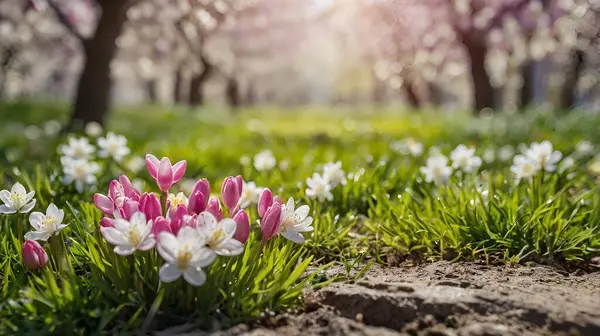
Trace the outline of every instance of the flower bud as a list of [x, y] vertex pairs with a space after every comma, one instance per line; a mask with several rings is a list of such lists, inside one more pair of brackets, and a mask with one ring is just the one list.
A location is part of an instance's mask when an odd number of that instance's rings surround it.
[[271, 191], [267, 188], [265, 188], [261, 194], [259, 200], [257, 208], [259, 216], [262, 218], [267, 210], [273, 203], [273, 197]]
[[140, 197], [139, 207], [139, 211], [143, 212], [148, 220], [152, 220], [162, 215], [162, 208], [159, 200], [154, 193], [145, 193]]
[[48, 257], [45, 251], [37, 241], [32, 240], [28, 240], [23, 244], [22, 252], [23, 262], [28, 269], [32, 270], [36, 270], [44, 267], [48, 261]]
[[236, 179], [232, 177], [227, 177], [224, 182], [222, 188], [221, 193], [221, 197], [226, 208], [230, 211], [236, 206], [239, 200], [241, 193], [238, 188]]
[[263, 234], [264, 239], [268, 240], [275, 236], [278, 232], [281, 221], [281, 204], [276, 203], [269, 207], [266, 211], [261, 221], [261, 230]]
[[234, 238], [242, 243], [246, 242], [249, 236], [250, 230], [250, 224], [248, 215], [245, 210], [239, 210], [233, 218], [237, 224], [237, 228], [235, 232]]
[[105, 217], [100, 221], [100, 225], [103, 227], [113, 227], [112, 219], [107, 217]]
[[161, 216], [155, 219], [152, 226], [152, 234], [153, 232], [155, 238], [158, 239], [159, 235], [159, 233], [164, 231], [168, 232], [173, 233], [172, 230], [171, 226], [168, 220]]
[[211, 213], [217, 220], [217, 221], [221, 221], [223, 218], [223, 213], [220, 206], [218, 199], [211, 197], [208, 205], [206, 209], [206, 211]]
[[114, 202], [108, 197], [104, 195], [95, 192], [94, 197], [94, 202], [97, 208], [102, 211], [105, 215], [110, 215], [114, 212], [115, 208]]

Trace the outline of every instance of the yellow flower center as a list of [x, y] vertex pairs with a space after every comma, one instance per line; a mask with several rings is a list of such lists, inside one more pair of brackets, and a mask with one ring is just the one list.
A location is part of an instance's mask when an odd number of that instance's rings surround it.
[[23, 205], [24, 201], [24, 199], [22, 195], [18, 193], [14, 192], [13, 192], [9, 198], [15, 208], [19, 208]]
[[192, 254], [188, 246], [184, 246], [178, 251], [176, 259], [177, 259], [178, 263], [178, 267], [181, 271], [185, 271], [188, 267], [189, 263], [192, 258]]
[[292, 228], [296, 225], [296, 221], [293, 216], [288, 216], [283, 219], [280, 226], [281, 227], [281, 231], [284, 232]]
[[222, 239], [225, 235], [222, 229], [221, 228], [217, 228], [217, 229], [207, 242], [206, 246], [212, 249], [216, 249]]
[[52, 216], [50, 216], [44, 218], [43, 223], [44, 227], [48, 229], [52, 229], [55, 227], [56, 223], [56, 218]]
[[128, 239], [131, 244], [137, 248], [141, 243], [142, 238], [139, 233], [135, 228], [130, 228], [128, 234]]

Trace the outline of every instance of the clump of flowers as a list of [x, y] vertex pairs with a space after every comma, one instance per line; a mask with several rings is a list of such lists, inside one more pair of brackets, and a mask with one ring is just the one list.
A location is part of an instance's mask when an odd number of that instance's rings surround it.
[[[169, 192], [173, 185], [183, 178], [187, 165], [186, 161], [180, 161], [174, 164], [167, 158], [159, 159], [150, 154], [146, 156], [146, 166], [149, 173], [156, 181], [161, 194], [157, 195], [152, 192], [141, 192], [133, 187], [128, 178], [124, 174], [110, 183], [108, 193], [104, 195], [98, 193], [94, 195], [95, 206], [106, 215], [101, 222], [101, 232], [105, 240], [114, 246], [114, 253], [125, 256], [133, 254], [137, 251], [147, 251], [155, 248], [165, 262], [160, 268], [159, 273], [160, 281], [171, 282], [183, 277], [185, 281], [194, 286], [199, 286], [205, 283], [207, 276], [202, 269], [212, 264], [219, 257], [233, 257], [243, 253], [250, 234], [250, 219], [247, 212], [243, 208], [251, 204], [256, 190], [255, 186], [244, 182], [241, 176], [225, 178], [221, 188], [220, 199], [212, 196], [209, 182], [205, 179], [198, 180], [189, 195], [182, 192], [175, 194]], [[278, 216], [270, 209], [268, 222], [272, 229], [277, 228], [263, 237], [268, 240], [278, 233], [295, 242], [304, 242], [295, 232], [306, 232], [312, 220], [307, 225], [308, 206], [293, 209], [293, 200], [287, 206], [279, 206]], [[243, 195], [246, 187], [247, 194]], [[295, 225], [302, 224], [301, 228]]]
[[342, 185], [346, 185], [347, 181], [345, 171], [343, 170], [341, 161], [337, 161], [324, 164], [321, 175], [317, 172], [313, 173], [312, 177], [307, 178], [306, 182], [308, 187], [305, 191], [308, 198], [313, 199], [317, 199], [321, 201], [327, 200], [332, 201], [334, 197], [331, 191], [338, 186]]
[[423, 144], [417, 141], [413, 138], [408, 138], [398, 141], [394, 141], [390, 143], [390, 148], [394, 151], [403, 155], [411, 155], [415, 157], [418, 157], [422, 155], [424, 151], [424, 147]]
[[459, 145], [451, 152], [450, 157], [452, 161], [452, 167], [455, 169], [459, 169], [467, 173], [477, 172], [482, 163], [481, 157], [475, 156], [475, 148], [469, 148], [462, 144]]
[[289, 198], [287, 204], [282, 204], [281, 198], [277, 196], [273, 197], [272, 193], [267, 187], [261, 195], [258, 207], [258, 214], [261, 218], [260, 223], [263, 236], [263, 240], [262, 244], [265, 245], [268, 240], [280, 234], [287, 239], [296, 243], [302, 243], [306, 240], [301, 233], [310, 232], [314, 230], [312, 226], [313, 218], [309, 215], [310, 209], [306, 204], [295, 209], [295, 203], [293, 198]]
[[260, 172], [272, 170], [276, 165], [277, 162], [275, 157], [272, 152], [273, 151], [268, 150], [264, 150], [255, 155], [254, 160], [254, 166], [256, 170]]
[[452, 167], [448, 166], [448, 158], [440, 154], [432, 156], [426, 159], [426, 166], [421, 167], [420, 170], [425, 176], [425, 181], [429, 183], [433, 182], [437, 186], [445, 185], [451, 176], [453, 171]]

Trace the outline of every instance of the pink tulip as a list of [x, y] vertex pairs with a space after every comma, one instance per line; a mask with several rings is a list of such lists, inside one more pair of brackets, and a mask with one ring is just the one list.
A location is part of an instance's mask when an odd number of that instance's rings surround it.
[[[238, 186], [237, 178], [227, 177], [224, 182], [222, 187], [221, 194], [222, 199], [224, 204], [230, 212], [237, 204], [241, 196], [241, 190]], [[240, 178], [241, 180], [241, 175]]]
[[139, 201], [140, 197], [139, 192], [133, 188], [127, 176], [121, 175], [118, 180], [112, 180], [109, 185], [108, 197], [98, 193], [94, 194], [94, 202], [97, 208], [101, 210], [104, 214], [109, 216], [112, 215], [115, 210], [122, 209], [127, 200]]
[[152, 227], [152, 234], [153, 232], [155, 238], [158, 239], [159, 233], [164, 231], [168, 232], [173, 233], [172, 228], [169, 222], [166, 218], [162, 217], [159, 217], [154, 220]]
[[248, 215], [245, 210], [239, 210], [233, 218], [237, 224], [237, 228], [235, 232], [234, 238], [242, 243], [246, 242], [249, 236], [250, 230], [250, 224]]
[[223, 218], [223, 213], [219, 202], [217, 198], [211, 197], [208, 205], [206, 209], [207, 212], [209, 212], [214, 215], [217, 220], [217, 221], [221, 221]]
[[23, 261], [26, 267], [31, 270], [36, 270], [44, 267], [48, 261], [48, 257], [45, 251], [37, 241], [31, 240], [27, 240], [24, 244], [22, 249], [22, 253]]
[[261, 218], [264, 217], [265, 213], [269, 207], [273, 204], [273, 196], [271, 192], [268, 188], [265, 188], [261, 194], [259, 199], [258, 206], [258, 213]]
[[139, 207], [139, 211], [143, 212], [148, 220], [152, 220], [162, 215], [162, 209], [160, 201], [154, 193], [145, 193], [140, 197]]
[[94, 202], [97, 208], [101, 210], [105, 215], [112, 215], [115, 210], [115, 205], [113, 201], [108, 197], [104, 195], [95, 192], [94, 197]]
[[103, 227], [113, 227], [112, 219], [107, 217], [105, 217], [100, 221], [100, 225]]
[[159, 161], [154, 155], [148, 154], [146, 156], [146, 167], [151, 176], [156, 180], [160, 190], [163, 192], [168, 192], [169, 188], [183, 177], [185, 173], [187, 162], [184, 160], [178, 162], [173, 166], [168, 158], [164, 157]]
[[198, 214], [205, 211], [209, 201], [210, 195], [210, 187], [209, 183], [206, 179], [202, 179], [197, 181], [193, 189], [189, 199], [188, 204], [189, 212]]
[[278, 232], [281, 221], [281, 206], [278, 202], [269, 207], [266, 211], [261, 221], [261, 230], [263, 234], [263, 239], [268, 240], [275, 236]]
[[139, 211], [139, 204], [137, 201], [127, 200], [123, 206], [124, 218], [129, 219], [130, 219], [133, 214]]
[[176, 235], [177, 235], [181, 227], [185, 226], [185, 224], [184, 217], [188, 215], [188, 211], [184, 204], [180, 204], [175, 211], [173, 211], [172, 215], [170, 218], [171, 224], [170, 222], [171, 232]]

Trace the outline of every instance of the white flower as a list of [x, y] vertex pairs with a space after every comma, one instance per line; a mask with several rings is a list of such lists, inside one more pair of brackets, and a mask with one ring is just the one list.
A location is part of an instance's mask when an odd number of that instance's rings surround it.
[[421, 156], [424, 150], [423, 144], [419, 142], [412, 138], [407, 138], [401, 141], [395, 141], [390, 144], [390, 148], [395, 151], [401, 154], [406, 155], [410, 154], [416, 157]]
[[573, 167], [575, 163], [575, 159], [573, 157], [569, 156], [567, 157], [565, 157], [560, 163], [558, 167], [558, 172], [562, 174], [563, 173]]
[[114, 219], [112, 222], [113, 226], [111, 227], [101, 227], [101, 232], [106, 241], [111, 244], [115, 245], [114, 252], [120, 255], [131, 255], [137, 250], [145, 251], [154, 247], [156, 241], [152, 233], [152, 220], [146, 222], [146, 216], [141, 212], [136, 212], [131, 217], [129, 221], [121, 218]]
[[67, 226], [66, 224], [62, 224], [64, 217], [64, 211], [59, 209], [52, 203], [47, 207], [46, 214], [39, 212], [32, 212], [29, 218], [30, 225], [36, 230], [25, 233], [24, 239], [28, 240], [40, 240], [45, 241], [54, 234], [56, 234]]
[[452, 174], [453, 169], [447, 165], [449, 160], [444, 156], [439, 154], [427, 158], [426, 166], [420, 168], [420, 170], [425, 176], [425, 182], [433, 182], [436, 186], [443, 185], [446, 183]]
[[201, 268], [210, 265], [215, 259], [216, 255], [204, 246], [202, 241], [195, 229], [188, 226], [181, 228], [176, 236], [169, 232], [164, 231], [159, 234], [157, 248], [158, 252], [166, 262], [159, 270], [159, 277], [162, 282], [172, 282], [178, 279], [182, 275], [189, 284], [196, 286], [201, 286], [206, 280], [206, 275]]
[[86, 124], [84, 130], [86, 134], [87, 135], [91, 137], [97, 137], [101, 135], [103, 131], [103, 129], [101, 125], [97, 122], [92, 121]]
[[37, 140], [42, 134], [42, 130], [36, 125], [30, 125], [25, 128], [24, 133], [25, 137], [29, 140]]
[[143, 169], [146, 165], [145, 160], [143, 157], [135, 156], [127, 160], [125, 164], [126, 168], [132, 172], [136, 173]]
[[176, 194], [169, 193], [167, 199], [168, 204], [170, 209], [175, 209], [180, 205], [188, 206], [188, 199], [183, 192], [179, 192]]
[[483, 160], [487, 163], [490, 164], [494, 162], [495, 161], [496, 155], [495, 151], [493, 148], [489, 148], [485, 150], [482, 156]]
[[475, 148], [468, 148], [464, 145], [461, 144], [454, 149], [451, 153], [450, 156], [452, 160], [452, 167], [455, 169], [460, 169], [466, 172], [476, 172], [480, 167], [482, 162], [480, 157], [474, 155], [475, 151]]
[[[489, 202], [489, 190], [486, 189], [482, 187], [478, 187], [477, 190], [479, 194], [480, 194], [484, 204], [487, 205]], [[479, 198], [477, 197], [469, 202], [472, 205], [479, 204]]]
[[504, 145], [506, 146], [501, 147], [498, 152], [498, 158], [502, 161], [508, 161], [512, 159], [514, 154], [515, 154], [515, 151], [513, 147], [509, 145]]
[[233, 256], [241, 254], [244, 249], [244, 245], [233, 237], [236, 231], [237, 225], [233, 219], [229, 218], [225, 218], [218, 222], [214, 215], [206, 211], [199, 214], [196, 220], [196, 227], [198, 234], [206, 247], [214, 254], [224, 256]]
[[70, 137], [67, 144], [61, 145], [58, 150], [60, 154], [73, 159], [83, 159], [87, 160], [96, 150], [94, 146], [90, 144], [88, 138], [83, 137], [81, 138]]
[[338, 185], [346, 185], [346, 177], [345, 173], [342, 169], [342, 164], [340, 160], [334, 163], [330, 162], [324, 165], [323, 170], [323, 177], [331, 182], [331, 187], [334, 188]]
[[593, 144], [587, 140], [583, 140], [578, 143], [577, 143], [574, 150], [580, 154], [588, 155], [593, 153], [595, 149]]
[[281, 222], [279, 230], [280, 234], [289, 240], [296, 243], [304, 243], [304, 238], [301, 233], [314, 231], [314, 229], [311, 225], [313, 221], [313, 217], [308, 216], [310, 209], [308, 205], [303, 205], [294, 210], [295, 204], [293, 198], [289, 198], [287, 204], [282, 207], [281, 216]]
[[246, 155], [242, 155], [244, 156], [241, 156], [239, 161], [241, 165], [245, 166], [246, 165], [250, 164], [250, 158]]
[[333, 199], [333, 195], [331, 192], [332, 188], [328, 180], [324, 177], [315, 172], [311, 178], [307, 178], [306, 182], [308, 187], [305, 191], [307, 197], [313, 199], [317, 199], [321, 202], [325, 200], [332, 201]]
[[541, 168], [549, 172], [553, 172], [556, 168], [556, 165], [562, 157], [562, 153], [559, 151], [553, 151], [553, 145], [548, 141], [544, 141], [541, 143], [532, 143], [530, 148], [525, 152], [525, 156], [529, 157], [531, 159], [536, 161]]
[[105, 137], [98, 138], [97, 143], [100, 149], [98, 155], [103, 158], [112, 157], [116, 162], [121, 162], [123, 158], [129, 154], [130, 150], [127, 146], [127, 139], [122, 135], [117, 135], [112, 132], [108, 132]]
[[540, 170], [540, 166], [538, 162], [528, 157], [519, 154], [515, 156], [513, 160], [513, 164], [510, 168], [511, 172], [515, 174], [517, 181], [523, 178], [530, 178], [536, 175], [539, 170]]
[[255, 155], [254, 160], [254, 166], [258, 172], [268, 171], [274, 168], [276, 164], [276, 160], [273, 154], [270, 150], [265, 150]]
[[98, 163], [85, 160], [86, 159], [74, 159], [64, 156], [66, 157], [61, 157], [61, 162], [63, 166], [63, 171], [64, 175], [63, 180], [63, 184], [70, 184], [75, 182], [75, 187], [78, 192], [83, 193], [85, 185], [93, 186], [97, 181], [96, 173], [97, 175], [101, 169]]
[[257, 204], [261, 194], [264, 189], [263, 187], [257, 187], [255, 182], [251, 181], [247, 182], [243, 181], [242, 194], [239, 200], [238, 204], [242, 209], [246, 208], [252, 204]]
[[59, 133], [61, 129], [61, 123], [55, 120], [49, 120], [43, 126], [45, 134], [48, 136], [53, 136]]
[[17, 182], [12, 186], [11, 191], [5, 190], [0, 191], [0, 199], [4, 204], [0, 205], [0, 214], [11, 214], [17, 212], [26, 213], [32, 210], [36, 203], [36, 200], [34, 199], [35, 191], [27, 192], [23, 185]]

